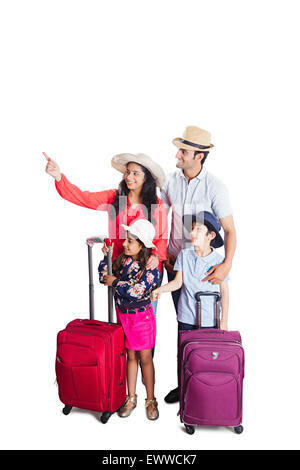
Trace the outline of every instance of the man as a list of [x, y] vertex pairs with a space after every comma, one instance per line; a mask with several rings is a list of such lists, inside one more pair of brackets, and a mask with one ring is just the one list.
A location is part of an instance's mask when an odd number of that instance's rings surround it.
[[[181, 138], [174, 138], [173, 143], [178, 149], [176, 156], [177, 160], [176, 166], [178, 170], [167, 177], [166, 181], [161, 191], [161, 198], [167, 209], [172, 208], [172, 218], [166, 265], [169, 283], [176, 277], [172, 268], [181, 249], [188, 247], [187, 235], [184, 231], [182, 218], [183, 214], [196, 214], [203, 210], [213, 213], [219, 220], [224, 232], [225, 257], [223, 263], [211, 267], [203, 281], [209, 281], [213, 284], [221, 284], [230, 271], [236, 247], [236, 233], [227, 188], [223, 183], [203, 167], [210, 150], [215, 146], [210, 142], [211, 138], [210, 133], [195, 126], [188, 126]], [[165, 401], [170, 404], [179, 401], [178, 387], [167, 394]], [[176, 312], [180, 295], [180, 289], [171, 293]]]

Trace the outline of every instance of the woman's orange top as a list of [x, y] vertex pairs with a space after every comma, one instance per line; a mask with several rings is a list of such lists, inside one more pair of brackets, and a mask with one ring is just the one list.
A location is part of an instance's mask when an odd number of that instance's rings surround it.
[[[80, 206], [95, 210], [104, 211], [108, 211], [109, 225], [109, 237], [114, 243], [113, 260], [124, 251], [123, 246], [124, 239], [126, 238], [126, 232], [121, 224], [129, 225], [135, 220], [146, 218], [141, 204], [133, 208], [128, 197], [126, 206], [120, 211], [116, 217], [111, 218], [110, 214], [111, 206], [114, 200], [117, 189], [113, 189], [104, 191], [96, 192], [82, 191], [76, 186], [69, 182], [63, 173], [60, 182], [55, 181], [55, 185], [58, 192], [63, 198], [71, 202]], [[153, 243], [157, 248], [153, 250], [153, 254], [157, 254], [159, 258], [159, 271], [162, 272], [162, 261], [166, 260], [167, 245], [168, 237], [168, 228], [167, 215], [162, 201], [157, 197], [157, 204], [152, 214], [152, 222], [155, 228], [155, 236]]]

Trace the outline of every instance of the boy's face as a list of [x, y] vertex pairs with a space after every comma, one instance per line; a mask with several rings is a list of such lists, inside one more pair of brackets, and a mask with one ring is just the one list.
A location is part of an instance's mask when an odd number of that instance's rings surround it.
[[210, 242], [215, 238], [215, 234], [214, 232], [208, 233], [208, 231], [207, 227], [203, 224], [199, 222], [193, 222], [192, 229], [190, 233], [190, 237], [192, 245], [201, 247], [205, 248], [210, 246]]

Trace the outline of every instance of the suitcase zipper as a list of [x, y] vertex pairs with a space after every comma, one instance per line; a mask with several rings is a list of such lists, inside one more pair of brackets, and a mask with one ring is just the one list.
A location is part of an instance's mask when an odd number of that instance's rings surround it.
[[[202, 373], [209, 374], [217, 374], [215, 373], [226, 374], [232, 376], [235, 380], [237, 384], [238, 390], [238, 416], [241, 416], [241, 401], [240, 397], [241, 391], [240, 382], [235, 375], [227, 372], [197, 372], [193, 374], [192, 374], [187, 381], [184, 394], [183, 405], [182, 410], [180, 410], [180, 413], [182, 421], [184, 422], [183, 419], [184, 411], [186, 402], [186, 398], [189, 384], [191, 379], [192, 378], [197, 375], [204, 374]], [[187, 424], [193, 426], [198, 426], [198, 424], [185, 422], [185, 424]]]
[[[105, 347], [105, 360], [107, 357], [110, 362], [110, 367], [105, 372], [105, 385], [104, 387], [106, 391], [106, 388], [108, 392], [106, 397], [106, 401], [109, 402], [110, 398], [110, 382], [109, 377], [108, 370], [111, 370], [112, 366], [111, 359], [108, 349], [108, 344], [109, 343], [104, 340], [108, 337], [104, 335], [102, 335], [98, 330], [96, 336], [97, 336], [102, 339], [103, 342]], [[75, 326], [77, 325], [73, 325], [69, 327], [67, 333], [77, 334], [81, 334], [80, 333], [79, 331], [74, 331], [71, 329], [82, 328], [89, 329], [91, 332], [91, 328], [87, 326], [81, 325]], [[95, 333], [89, 333], [85, 332], [83, 333], [89, 336], [95, 336]], [[110, 344], [110, 339], [109, 342]]]
[[[105, 335], [101, 334], [97, 328], [102, 327], [100, 328], [105, 328], [106, 331], [111, 331], [110, 325], [107, 325], [104, 323], [100, 325], [95, 324], [91, 325], [80, 324], [82, 325], [70, 325], [68, 328], [69, 330], [73, 328], [83, 328], [90, 331], [92, 330], [96, 330], [90, 334], [88, 333], [84, 333], [90, 335], [88, 336], [93, 336], [95, 335], [103, 339], [103, 340], [105, 347], [105, 354], [106, 358], [110, 361], [110, 365], [109, 369], [107, 369], [105, 377], [107, 386], [108, 393], [106, 398], [109, 405], [110, 399], [110, 394], [111, 382], [110, 378], [109, 373], [108, 371], [112, 369], [112, 361], [111, 356], [109, 353], [109, 348], [105, 339], [108, 338], [109, 345], [111, 345], [110, 337], [108, 337]], [[78, 331], [76, 332], [73, 333], [81, 334]], [[80, 320], [80, 321], [84, 322], [84, 320]], [[110, 408], [110, 406], [107, 407]]]
[[[200, 349], [202, 350], [202, 349], [206, 350], [204, 346], [206, 345], [204, 343], [202, 348], [202, 344], [196, 349], [192, 349], [194, 350], [190, 351], [186, 358], [184, 362], [183, 369], [186, 369], [188, 366], [188, 362], [192, 354]], [[236, 355], [238, 359], [239, 369], [239, 374], [241, 371], [241, 360], [239, 356], [236, 352], [232, 351], [232, 354]], [[223, 348], [218, 348], [218, 351], [224, 351], [226, 352], [227, 350]], [[232, 346], [236, 346], [236, 344], [232, 344]], [[188, 344], [192, 344], [194, 343], [190, 343]], [[230, 342], [229, 345], [231, 345]], [[200, 343], [195, 343], [198, 344]]]
[[[232, 340], [228, 341], [224, 340], [221, 341], [217, 339], [213, 340], [215, 339], [206, 340], [206, 338], [203, 344], [208, 343], [225, 342], [229, 344], [230, 345], [236, 346], [240, 346], [244, 355], [244, 350], [241, 341], [236, 340]], [[183, 359], [184, 359], [185, 350], [188, 345], [195, 344], [199, 344], [199, 341], [187, 341], [187, 342], [182, 345], [181, 344], [182, 356], [181, 354], [182, 360], [182, 364], [184, 363]], [[185, 368], [184, 364], [181, 369], [180, 379], [180, 388], [183, 384], [183, 372]], [[182, 418], [182, 416], [184, 411], [185, 399], [185, 395], [184, 393], [183, 403], [183, 407], [181, 411], [181, 401], [180, 404], [180, 408], [179, 412]], [[193, 352], [191, 350], [190, 354]]]

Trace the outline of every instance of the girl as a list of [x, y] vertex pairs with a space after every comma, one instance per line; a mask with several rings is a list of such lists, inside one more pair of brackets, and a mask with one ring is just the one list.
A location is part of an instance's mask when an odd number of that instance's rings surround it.
[[[146, 267], [151, 270], [157, 267], [162, 275], [162, 263], [166, 258], [166, 251], [168, 234], [167, 217], [162, 201], [156, 196], [156, 186], [161, 187], [164, 182], [165, 176], [162, 168], [149, 157], [143, 154], [120, 154], [113, 157], [111, 163], [114, 168], [123, 173], [124, 176], [117, 189], [95, 192], [82, 191], [76, 186], [69, 182], [65, 175], [61, 173], [58, 164], [44, 152], [43, 153], [47, 161], [46, 172], [54, 178], [57, 191], [64, 199], [80, 206], [96, 210], [107, 211], [109, 215], [109, 236], [114, 244], [112, 258], [117, 258], [123, 251], [123, 242], [126, 237], [122, 224], [130, 225], [133, 221], [141, 218], [151, 221], [155, 227], [155, 236], [153, 242], [155, 251], [151, 250]], [[153, 302], [154, 313], [156, 314], [157, 302]]]
[[[119, 411], [119, 417], [128, 417], [137, 405], [136, 385], [139, 360], [141, 365], [143, 378], [147, 394], [145, 406], [148, 419], [153, 420], [157, 419], [159, 415], [157, 402], [154, 393], [154, 366], [152, 358], [152, 349], [155, 345], [156, 331], [155, 320], [150, 298], [151, 290], [157, 286], [159, 281], [159, 268], [147, 269], [147, 262], [151, 253], [151, 249], [155, 247], [153, 240], [155, 233], [155, 229], [149, 221], [141, 219], [128, 226], [122, 225], [127, 232], [127, 236], [123, 244], [124, 252], [113, 261], [113, 276], [107, 275], [107, 257], [99, 264], [99, 280], [107, 286], [115, 287], [115, 295], [117, 322], [122, 325], [125, 336], [125, 345], [128, 351], [127, 358], [127, 374], [128, 394], [124, 403]], [[103, 246], [103, 252], [107, 256], [107, 247]]]

